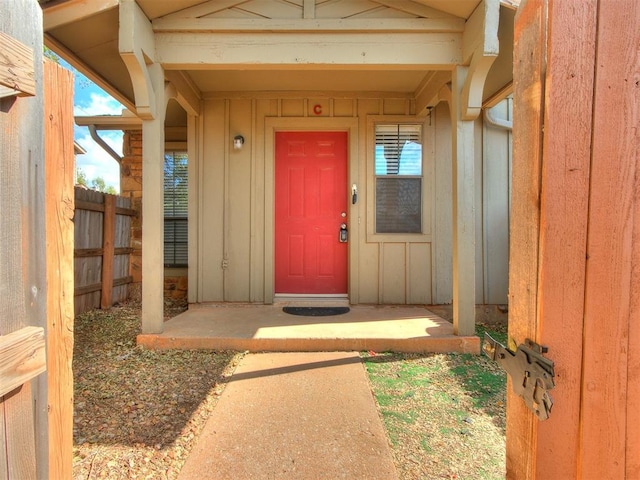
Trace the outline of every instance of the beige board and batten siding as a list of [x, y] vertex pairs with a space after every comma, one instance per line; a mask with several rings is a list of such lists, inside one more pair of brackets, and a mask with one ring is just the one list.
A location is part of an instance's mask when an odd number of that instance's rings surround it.
[[[481, 218], [482, 231], [478, 231], [478, 237], [481, 241], [481, 252], [477, 255], [478, 263], [476, 270], [481, 272], [483, 276], [478, 282], [477, 288], [476, 303], [493, 304], [508, 304], [509, 237], [510, 208], [511, 200], [511, 130], [494, 126], [485, 121], [482, 128], [482, 143], [481, 170], [475, 169], [482, 174], [481, 191], [481, 203], [478, 203], [477, 216]], [[511, 122], [513, 115], [513, 99], [507, 98], [493, 107], [491, 111], [495, 118]]]
[[[475, 165], [476, 179], [475, 184], [476, 214], [476, 304], [506, 304], [508, 283], [509, 225], [511, 170], [511, 132], [491, 126], [478, 118], [475, 127]], [[432, 112], [432, 119], [435, 123], [434, 201], [433, 268], [433, 304], [448, 304], [452, 302], [453, 283], [452, 278], [452, 171], [450, 135], [451, 127], [449, 108], [446, 103], [440, 103]], [[506, 99], [493, 108], [493, 114], [498, 118], [509, 120], [512, 116], [512, 100]]]
[[[452, 297], [451, 203], [451, 150], [449, 109], [446, 103], [439, 104], [428, 116], [413, 116], [414, 103], [410, 98], [388, 96], [377, 98], [338, 96], [289, 97], [209, 94], [205, 100], [201, 119], [194, 118], [190, 144], [197, 151], [190, 167], [198, 179], [190, 183], [192, 198], [197, 198], [192, 217], [199, 220], [191, 227], [190, 278], [191, 302], [243, 302], [272, 303], [273, 297], [273, 175], [273, 134], [275, 130], [347, 130], [350, 135], [349, 181], [345, 188], [345, 196], [353, 182], [359, 186], [359, 202], [349, 210], [349, 298], [352, 303], [379, 304], [450, 304]], [[373, 124], [380, 121], [423, 123], [423, 235], [375, 235], [373, 231]], [[477, 219], [476, 266], [476, 303], [506, 303], [508, 256], [508, 233], [510, 132], [485, 126], [476, 120], [476, 172], [481, 173], [476, 183]], [[232, 137], [242, 134], [246, 140], [241, 150], [232, 149]], [[496, 106], [497, 114], [508, 118], [508, 104]], [[322, 106], [320, 115], [313, 110], [316, 105]]]
[[[194, 130], [190, 145], [202, 145], [191, 171], [198, 171], [199, 179], [191, 184], [192, 197], [197, 199], [195, 211], [198, 228], [192, 241], [191, 251], [196, 255], [190, 266], [190, 278], [196, 281], [195, 302], [223, 301], [269, 303], [273, 301], [273, 151], [265, 151], [273, 145], [273, 131], [278, 130], [344, 130], [350, 133], [349, 184], [344, 187], [346, 196], [352, 182], [359, 185], [359, 202], [350, 206], [349, 297], [353, 303], [423, 304], [431, 302], [431, 246], [424, 236], [415, 243], [404, 238], [400, 241], [367, 241], [367, 211], [371, 201], [366, 188], [368, 176], [367, 162], [372, 150], [369, 117], [387, 115], [390, 121], [398, 120], [424, 122], [426, 118], [413, 116], [413, 102], [407, 98], [373, 98], [361, 99], [342, 96], [335, 98], [321, 95], [310, 98], [286, 98], [210, 97], [204, 101], [201, 127]], [[432, 155], [425, 155], [424, 198], [425, 231], [431, 231], [432, 197]], [[239, 133], [246, 138], [242, 150], [233, 150], [231, 139]], [[322, 105], [322, 113], [317, 116], [313, 109], [315, 105]]]

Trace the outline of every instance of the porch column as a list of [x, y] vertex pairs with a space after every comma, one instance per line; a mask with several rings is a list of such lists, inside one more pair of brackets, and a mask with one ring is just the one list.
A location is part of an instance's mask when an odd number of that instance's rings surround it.
[[165, 86], [165, 77], [163, 68], [155, 59], [155, 36], [150, 22], [135, 0], [119, 0], [119, 50], [121, 57], [129, 72], [134, 90], [136, 113], [143, 121], [142, 126], [142, 248], [142, 334], [163, 333], [164, 248], [164, 124], [168, 98], [175, 95], [175, 88]]
[[453, 176], [452, 180], [453, 228], [453, 311], [454, 333], [458, 335], [473, 335], [475, 330], [475, 216], [474, 193], [474, 120], [464, 120], [463, 109], [467, 108], [462, 96], [469, 67], [459, 66], [454, 69], [452, 74], [451, 99], [450, 107], [452, 123], [452, 146]]
[[142, 179], [142, 334], [162, 333], [164, 317], [163, 306], [164, 276], [164, 123], [166, 113], [165, 102], [164, 75], [162, 67], [156, 63], [148, 67], [154, 88], [155, 102], [158, 107], [154, 118], [143, 120], [142, 131], [143, 158]]

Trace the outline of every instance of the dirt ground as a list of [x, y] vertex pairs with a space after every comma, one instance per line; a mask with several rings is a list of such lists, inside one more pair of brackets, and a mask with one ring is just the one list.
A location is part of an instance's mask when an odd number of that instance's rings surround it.
[[[135, 304], [116, 306], [108, 311], [95, 311], [78, 316], [75, 321], [74, 372], [74, 479], [175, 479], [194, 444], [239, 358], [236, 352], [184, 351], [147, 351], [136, 346], [135, 339], [140, 329], [140, 306]], [[166, 309], [168, 317], [183, 309], [179, 305], [169, 304]]]
[[[135, 339], [140, 329], [140, 305], [126, 304], [104, 311], [94, 311], [76, 317], [74, 356], [74, 479], [175, 479], [243, 353], [222, 351], [148, 351], [136, 346]], [[493, 366], [480, 357], [448, 355], [402, 355], [369, 353], [364, 355], [371, 382], [402, 479], [475, 478], [500, 479], [504, 463], [504, 387], [492, 372]], [[185, 309], [183, 304], [167, 303], [164, 316], [170, 317]]]

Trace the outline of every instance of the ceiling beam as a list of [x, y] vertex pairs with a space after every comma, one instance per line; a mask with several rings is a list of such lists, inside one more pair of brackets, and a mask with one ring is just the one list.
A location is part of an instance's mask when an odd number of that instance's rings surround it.
[[434, 71], [427, 76], [415, 93], [416, 105], [416, 111], [419, 115], [427, 108], [436, 106], [440, 101], [439, 93], [442, 87], [449, 82], [451, 82], [451, 71]]
[[183, 71], [165, 71], [165, 78], [174, 86], [176, 90], [174, 98], [187, 113], [189, 115], [200, 116], [200, 107], [201, 93], [192, 80]]
[[316, 5], [315, 4], [315, 0], [304, 0], [303, 5], [303, 18], [306, 19], [311, 19], [315, 18], [315, 9]]
[[491, 108], [495, 106], [509, 96], [513, 94], [513, 81], [510, 81], [501, 88], [497, 90], [497, 92], [490, 97], [484, 100], [482, 107], [483, 109], [487, 109]]
[[154, 20], [152, 24], [155, 32], [200, 32], [204, 33], [267, 32], [285, 32], [289, 33], [304, 32], [322, 33], [337, 32], [378, 32], [396, 33], [411, 32], [455, 33], [464, 31], [466, 22], [462, 19], [449, 16], [445, 18], [416, 18], [394, 19], [373, 18], [365, 19], [316, 19], [312, 18], [298, 19], [231, 19], [209, 18], [169, 18], [165, 17]]
[[307, 33], [286, 34], [280, 33], [231, 34], [195, 33], [156, 33], [156, 49], [157, 59], [165, 69], [175, 70], [184, 69], [202, 69], [240, 67], [244, 69], [259, 68], [313, 68], [320, 65], [324, 68], [368, 67], [383, 66], [390, 69], [399, 68], [441, 69], [461, 63], [461, 34], [452, 33], [356, 34], [345, 34], [322, 35]]
[[43, 26], [44, 32], [66, 25], [117, 7], [120, 1], [116, 0], [67, 0], [66, 2], [56, 3], [50, 6], [46, 3], [43, 6]]

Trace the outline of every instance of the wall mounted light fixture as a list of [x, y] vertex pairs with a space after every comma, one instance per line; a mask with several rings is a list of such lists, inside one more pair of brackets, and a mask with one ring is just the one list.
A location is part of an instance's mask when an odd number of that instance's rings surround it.
[[245, 141], [244, 137], [241, 135], [236, 135], [233, 140], [233, 144], [235, 150], [236, 148], [237, 150], [241, 149]]

